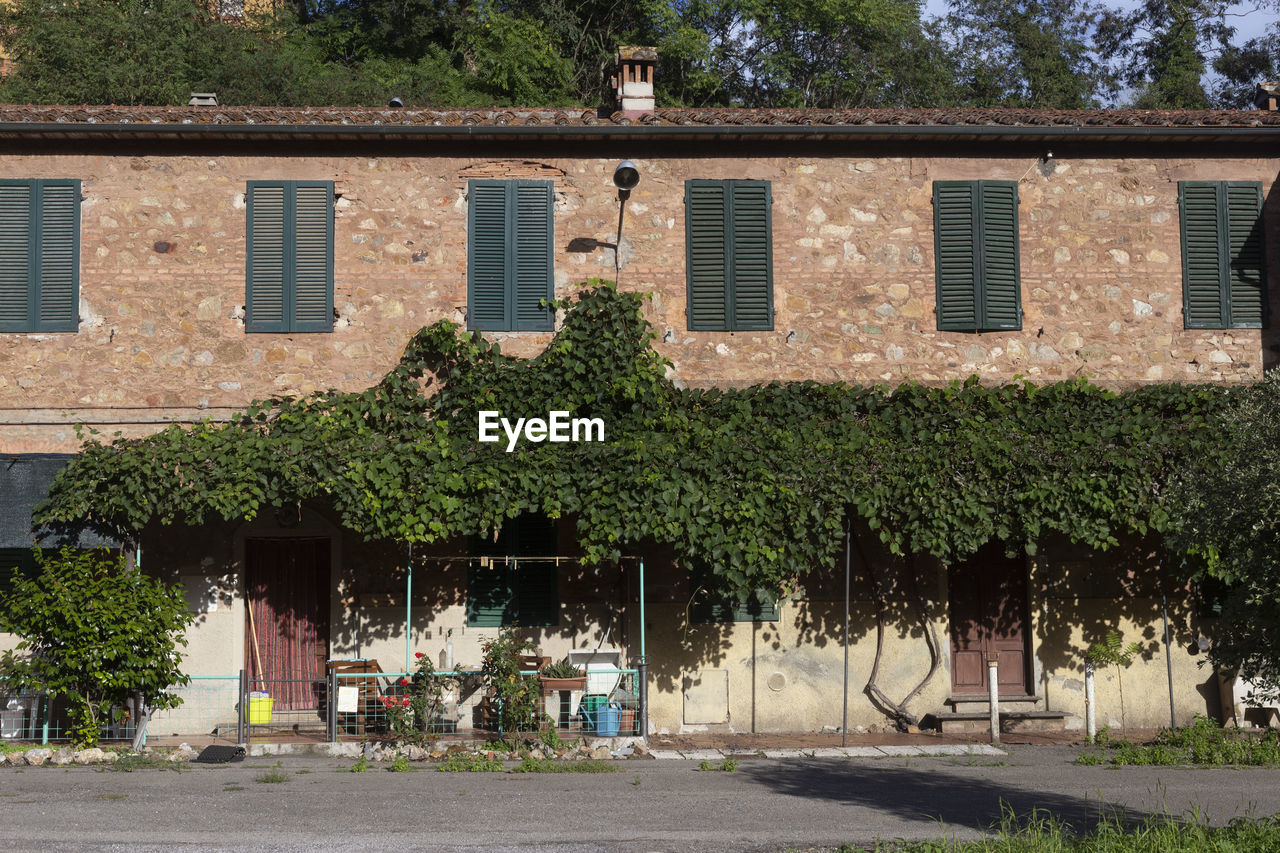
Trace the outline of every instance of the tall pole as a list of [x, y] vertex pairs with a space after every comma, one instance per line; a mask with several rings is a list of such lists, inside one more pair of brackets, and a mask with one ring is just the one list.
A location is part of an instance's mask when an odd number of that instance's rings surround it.
[[648, 693], [648, 668], [646, 652], [645, 601], [645, 588], [644, 561], [642, 556], [639, 560], [639, 594], [640, 616], [640, 655], [638, 667], [640, 714], [640, 735], [648, 744], [648, 722], [649, 716]]
[[850, 572], [851, 526], [850, 521], [846, 513], [845, 572], [844, 620], [844, 661], [843, 686], [842, 737], [842, 746], [847, 745], [847, 731], [849, 675], [849, 654], [850, 592]]

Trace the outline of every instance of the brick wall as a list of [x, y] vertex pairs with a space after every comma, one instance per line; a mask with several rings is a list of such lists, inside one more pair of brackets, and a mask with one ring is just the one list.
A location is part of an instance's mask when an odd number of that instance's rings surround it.
[[[943, 381], [977, 373], [989, 380], [1090, 378], [1113, 386], [1160, 380], [1233, 382], [1254, 379], [1274, 360], [1274, 335], [1266, 330], [1198, 331], [1182, 328], [1178, 180], [1261, 180], [1267, 205], [1271, 300], [1280, 292], [1280, 159], [1155, 159], [921, 158], [808, 156], [640, 159], [641, 181], [627, 202], [622, 245], [622, 288], [655, 293], [649, 313], [677, 379], [692, 384], [737, 384], [782, 379], [864, 382]], [[0, 453], [73, 450], [78, 442], [68, 424], [84, 421], [108, 432], [145, 433], [168, 421], [223, 417], [259, 396], [366, 387], [385, 374], [414, 330], [443, 318], [462, 322], [466, 305], [466, 184], [472, 178], [539, 178], [555, 182], [555, 295], [566, 296], [588, 277], [613, 278], [615, 237], [619, 203], [610, 178], [619, 157], [579, 159], [480, 158], [402, 153], [395, 156], [123, 155], [21, 154], [0, 160], [0, 177], [82, 179], [81, 332], [73, 335], [0, 335]], [[254, 179], [334, 180], [336, 189], [335, 330], [329, 334], [246, 334], [243, 327], [246, 181]], [[772, 182], [775, 328], [769, 332], [688, 332], [685, 316], [684, 181], [696, 178], [758, 179]], [[937, 332], [934, 311], [932, 181], [981, 178], [1019, 181], [1023, 330], [982, 334]], [[546, 344], [547, 333], [493, 333], [507, 351], [528, 356]]]

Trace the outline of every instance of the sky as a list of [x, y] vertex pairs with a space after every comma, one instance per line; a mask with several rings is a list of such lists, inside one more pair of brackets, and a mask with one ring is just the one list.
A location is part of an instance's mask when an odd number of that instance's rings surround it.
[[[1253, 3], [1237, 3], [1232, 8], [1232, 16], [1228, 22], [1237, 29], [1236, 43], [1243, 42], [1280, 27], [1280, 16], [1274, 9], [1264, 12], [1252, 12]], [[948, 6], [947, 0], [926, 0], [924, 7], [925, 15], [931, 17], [939, 17], [946, 14]], [[1133, 8], [1139, 5], [1139, 0], [1109, 0], [1108, 4], [1124, 8]]]

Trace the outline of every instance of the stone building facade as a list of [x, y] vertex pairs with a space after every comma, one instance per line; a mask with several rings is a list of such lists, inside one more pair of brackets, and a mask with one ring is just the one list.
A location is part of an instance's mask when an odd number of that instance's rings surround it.
[[[0, 333], [0, 457], [77, 451], [77, 423], [108, 434], [145, 435], [169, 423], [225, 419], [259, 397], [367, 388], [393, 366], [413, 332], [442, 318], [468, 323], [470, 188], [488, 180], [550, 183], [552, 293], [568, 297], [590, 278], [618, 279], [620, 288], [653, 294], [647, 313], [677, 382], [701, 386], [804, 379], [858, 383], [944, 382], [977, 374], [985, 381], [1087, 379], [1116, 388], [1154, 381], [1245, 382], [1258, 379], [1280, 351], [1268, 318], [1280, 293], [1280, 113], [1087, 113], [876, 111], [846, 113], [662, 110], [631, 117], [576, 110], [459, 112], [202, 108], [0, 108], [0, 181], [79, 180], [76, 331]], [[777, 625], [736, 625], [697, 658], [662, 640], [650, 724], [671, 730], [709, 726], [816, 729], [832, 723], [833, 644], [811, 642], [815, 625], [832, 627], [831, 600], [784, 606]], [[247, 206], [256, 181], [332, 183], [332, 324], [328, 332], [255, 333], [246, 329]], [[771, 329], [691, 331], [688, 290], [689, 181], [757, 182], [770, 192]], [[935, 191], [940, 182], [997, 182], [1015, 188], [1020, 327], [985, 331], [939, 330]], [[1261, 209], [1257, 237], [1270, 263], [1261, 286], [1264, 322], [1233, 328], [1189, 328], [1184, 311], [1184, 230], [1179, 191], [1190, 182], [1258, 186]], [[235, 671], [244, 661], [243, 530], [206, 530], [177, 548], [158, 531], [162, 570], [181, 579], [219, 578], [193, 643], [194, 672]], [[363, 547], [352, 537], [332, 551], [331, 655], [400, 658], [401, 637], [391, 627], [339, 641], [339, 621], [396, 620], [395, 607], [340, 594]], [[1052, 646], [1080, 642], [1066, 625], [1051, 637], [1033, 617], [1029, 690], [1044, 709], [1052, 688], [1071, 694], [1059, 703], [1079, 717], [1078, 662]], [[613, 610], [625, 611], [622, 639], [632, 655], [639, 624], [623, 597], [597, 596], [582, 626], [543, 632], [552, 656], [602, 634]], [[445, 597], [424, 606], [411, 642], [434, 647], [451, 627], [468, 649], [484, 638]], [[1029, 569], [1031, 614], [1047, 613], [1055, 571], [1051, 550]], [[550, 342], [548, 331], [489, 331], [508, 353], [531, 356]], [[1204, 709], [1193, 659], [1179, 660], [1179, 718]], [[689, 674], [715, 671], [727, 681], [723, 714], [707, 712]], [[1153, 594], [1135, 593], [1118, 618], [1140, 633], [1154, 625]], [[678, 622], [681, 580], [672, 576], [651, 618]], [[1152, 656], [1134, 682], [1130, 696], [1155, 695], [1165, 667]], [[915, 644], [894, 662], [897, 682], [929, 666], [926, 650]], [[641, 178], [623, 201], [611, 179], [620, 160], [634, 160]], [[939, 566], [932, 621], [947, 636], [947, 572]], [[1129, 723], [1155, 724], [1168, 712], [1154, 700]], [[884, 718], [861, 697], [853, 721], [869, 725]], [[949, 692], [942, 683], [919, 706], [940, 710]], [[321, 512], [308, 523], [328, 537], [339, 534]], [[854, 667], [869, 668], [865, 644]]]

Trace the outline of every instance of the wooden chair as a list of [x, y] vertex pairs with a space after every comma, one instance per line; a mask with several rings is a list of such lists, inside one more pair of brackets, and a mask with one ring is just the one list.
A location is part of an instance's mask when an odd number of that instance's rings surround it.
[[[339, 678], [337, 683], [339, 687], [356, 687], [359, 692], [356, 705], [356, 713], [342, 715], [348, 717], [354, 716], [354, 731], [350, 732], [358, 736], [366, 735], [368, 718], [371, 714], [376, 718], [383, 716], [379, 713], [381, 689], [378, 676], [382, 675], [383, 671], [376, 659], [358, 659], [356, 660], [331, 660], [327, 662], [327, 668], [330, 673], [346, 676], [357, 674], [368, 677], [353, 678], [349, 677]], [[352, 723], [340, 723], [344, 728]], [[334, 705], [336, 709], [336, 696]]]

